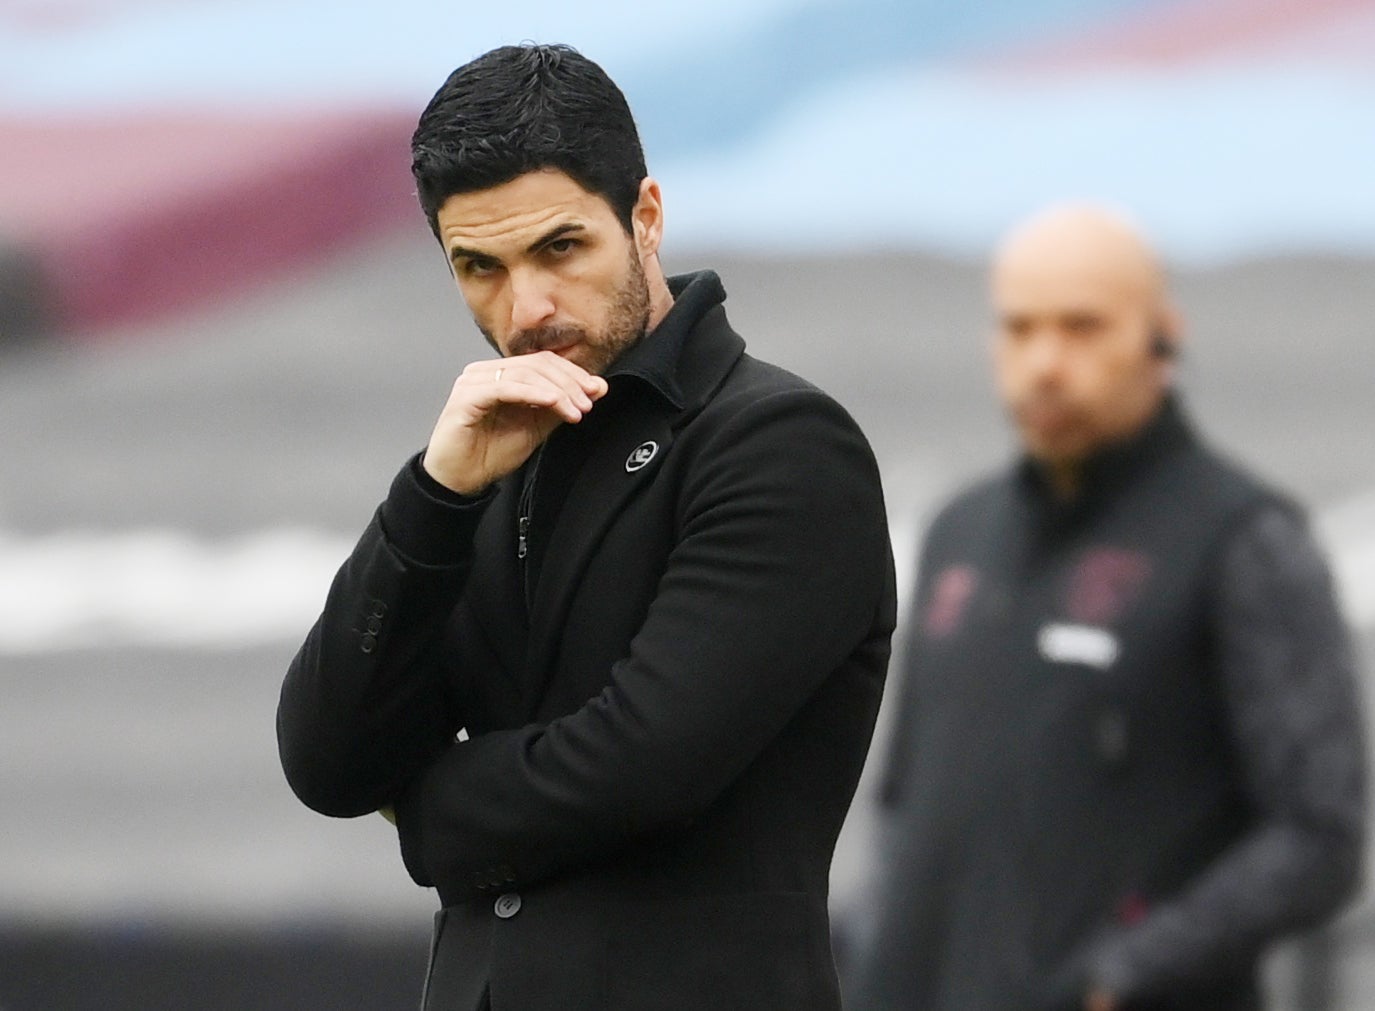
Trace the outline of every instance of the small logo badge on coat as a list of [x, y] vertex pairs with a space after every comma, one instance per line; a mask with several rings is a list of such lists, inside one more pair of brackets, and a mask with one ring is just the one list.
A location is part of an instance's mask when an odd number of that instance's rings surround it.
[[653, 441], [646, 441], [635, 448], [630, 454], [625, 463], [626, 473], [632, 473], [641, 469], [649, 463], [657, 453], [659, 448], [658, 444]]

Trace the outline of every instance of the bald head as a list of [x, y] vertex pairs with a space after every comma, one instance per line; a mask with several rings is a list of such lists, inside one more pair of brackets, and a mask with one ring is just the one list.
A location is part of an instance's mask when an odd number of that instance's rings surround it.
[[1047, 209], [1013, 228], [999, 245], [993, 262], [991, 292], [997, 319], [994, 346], [1000, 392], [1030, 454], [1070, 479], [1085, 459], [1106, 446], [1130, 437], [1155, 414], [1170, 382], [1170, 362], [1158, 352], [1162, 344], [1172, 349], [1178, 339], [1178, 327], [1167, 299], [1163, 271], [1154, 252], [1126, 216], [1102, 206], [1063, 205]]
[[1119, 292], [1124, 298], [1139, 299], [1163, 308], [1165, 297], [1164, 275], [1158, 259], [1135, 224], [1125, 214], [1103, 206], [1088, 204], [1066, 204], [1048, 208], [1014, 227], [1003, 239], [994, 258], [994, 280], [1005, 273], [1022, 274], [1037, 273], [1048, 278], [1074, 277], [1085, 284]]

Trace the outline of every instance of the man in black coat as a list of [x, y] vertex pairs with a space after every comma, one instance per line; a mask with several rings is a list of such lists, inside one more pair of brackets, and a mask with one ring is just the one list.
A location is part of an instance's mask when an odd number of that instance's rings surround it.
[[924, 543], [890, 755], [881, 793], [884, 855], [875, 878], [876, 918], [853, 978], [854, 1011], [1236, 1011], [1260, 1007], [1257, 959], [1275, 937], [1327, 919], [1355, 892], [1363, 853], [1365, 769], [1353, 655], [1322, 559], [1296, 506], [1200, 443], [1171, 385], [1180, 330], [1153, 255], [1131, 227], [1102, 208], [1054, 208], [1016, 230], [1001, 248], [993, 271], [994, 357], [1000, 392], [1026, 451], [1017, 464], [958, 496], [934, 521]]
[[278, 715], [280, 754], [291, 787], [312, 809], [345, 818], [381, 810], [394, 816], [406, 869], [440, 897], [424, 1006], [433, 1009], [835, 1009], [840, 1005], [827, 928], [828, 868], [865, 757], [883, 684], [894, 615], [892, 563], [877, 467], [864, 437], [844, 410], [812, 385], [750, 357], [726, 320], [722, 284], [712, 272], [666, 279], [659, 262], [663, 209], [622, 94], [596, 65], [563, 46], [502, 47], [455, 71], [423, 113], [412, 144], [419, 197], [473, 318], [499, 357], [470, 364], [456, 382], [423, 452], [405, 464], [332, 588], [284, 683]]

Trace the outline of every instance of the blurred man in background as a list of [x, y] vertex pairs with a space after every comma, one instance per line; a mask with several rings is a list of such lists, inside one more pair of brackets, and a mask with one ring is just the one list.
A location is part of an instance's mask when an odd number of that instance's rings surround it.
[[1200, 443], [1172, 386], [1181, 333], [1155, 257], [1129, 223], [1104, 209], [1080, 206], [1050, 209], [1013, 231], [998, 251], [991, 280], [997, 322], [992, 351], [998, 388], [1025, 451], [1022, 461], [959, 496], [938, 515], [925, 540], [889, 760], [881, 788], [883, 854], [874, 892], [879, 909], [853, 978], [856, 1010], [962, 1011], [1173, 1009], [1216, 1011], [1260, 1007], [1256, 963], [1270, 941], [1331, 917], [1357, 889], [1362, 858], [1365, 778], [1353, 652], [1333, 598], [1328, 571], [1297, 506]]
[[500, 48], [455, 71], [423, 113], [412, 145], [419, 196], [469, 309], [498, 357], [470, 364], [456, 381], [425, 450], [406, 463], [334, 586], [284, 682], [278, 722], [281, 757], [292, 788], [314, 809], [341, 817], [392, 809], [406, 866], [417, 883], [438, 888], [440, 903], [424, 1006], [436, 1009], [748, 1008], [752, 1011], [835, 1011], [840, 997], [828, 940], [827, 887], [832, 851], [866, 756], [884, 678], [895, 607], [892, 562], [877, 466], [866, 440], [845, 411], [813, 386], [748, 356], [723, 312], [724, 288], [711, 271], [667, 279], [658, 260], [664, 210], [623, 95], [598, 67], [567, 47]]

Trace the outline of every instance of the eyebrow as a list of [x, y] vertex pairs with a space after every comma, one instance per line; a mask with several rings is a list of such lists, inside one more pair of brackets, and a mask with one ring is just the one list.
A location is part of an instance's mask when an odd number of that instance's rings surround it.
[[[586, 231], [586, 225], [576, 221], [559, 224], [541, 235], [526, 248], [525, 253], [533, 253], [542, 247], [567, 235]], [[462, 246], [456, 245], [449, 248], [449, 259], [453, 264], [462, 259], [469, 259], [481, 262], [501, 262], [498, 258], [489, 253]]]

